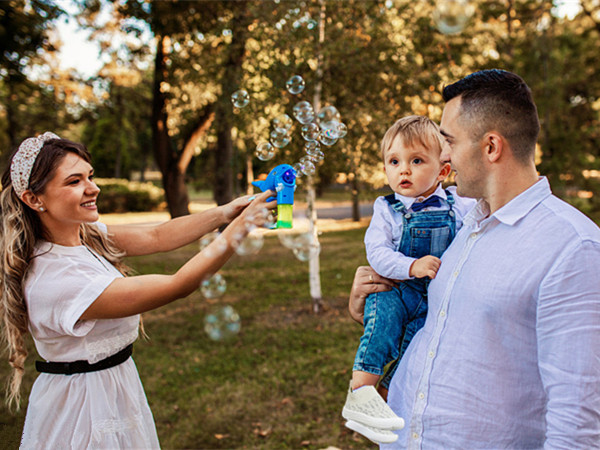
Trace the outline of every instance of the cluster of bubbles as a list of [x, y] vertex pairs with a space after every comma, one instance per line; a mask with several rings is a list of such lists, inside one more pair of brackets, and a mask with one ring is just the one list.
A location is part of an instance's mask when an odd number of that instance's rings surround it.
[[436, 26], [439, 31], [444, 34], [453, 34], [462, 32], [475, 11], [475, 7], [471, 2], [471, 0], [437, 0], [433, 14], [433, 19]]
[[[293, 166], [298, 176], [304, 175], [311, 176], [315, 174], [317, 165], [325, 158], [324, 148], [332, 146], [347, 134], [347, 127], [342, 121], [339, 111], [332, 105], [323, 106], [317, 113], [310, 102], [304, 100], [298, 102], [293, 106], [292, 115], [300, 125], [301, 136], [304, 141], [304, 156]], [[288, 114], [281, 114], [272, 120], [269, 138], [258, 143], [255, 150], [255, 156], [262, 161], [269, 161], [275, 156], [278, 150], [287, 146], [292, 140], [292, 129], [295, 122]], [[299, 75], [294, 75], [286, 81], [286, 90], [293, 95], [298, 95], [302, 93], [306, 86], [305, 80]], [[246, 90], [240, 89], [232, 94], [231, 101], [236, 108], [242, 108], [249, 104], [249, 96]]]
[[320, 245], [318, 241], [311, 230], [306, 230], [302, 231], [290, 230], [281, 231], [283, 232], [278, 233], [278, 237], [282, 245], [287, 248], [292, 250], [293, 253], [298, 260], [306, 262], [320, 253]]
[[240, 317], [233, 307], [229, 305], [223, 305], [215, 308], [204, 317], [204, 329], [210, 339], [217, 341], [229, 338], [239, 333], [241, 328]]
[[[274, 157], [278, 150], [288, 145], [292, 140], [292, 130], [295, 124], [294, 118], [299, 123], [301, 136], [304, 142], [305, 155], [293, 166], [298, 177], [303, 174], [307, 176], [315, 175], [317, 165], [326, 157], [323, 148], [332, 146], [347, 134], [347, 127], [341, 120], [340, 112], [332, 105], [323, 106], [317, 113], [309, 101], [299, 101], [293, 107], [292, 113], [294, 120], [287, 114], [281, 114], [273, 119], [268, 140], [258, 143], [254, 155], [262, 161], [269, 161]], [[276, 220], [270, 211], [264, 209], [255, 216], [247, 218], [246, 227], [248, 234], [233, 237], [231, 244], [237, 254], [243, 256], [257, 254], [264, 245], [264, 234], [259, 227], [273, 228]], [[231, 305], [218, 307], [205, 316], [204, 328], [210, 339], [221, 340], [237, 334], [241, 328], [239, 315]], [[291, 250], [299, 261], [307, 261], [320, 253], [320, 246], [312, 231], [281, 230], [278, 235], [282, 244]], [[200, 288], [202, 295], [209, 300], [218, 299], [225, 294], [227, 286], [226, 280], [219, 272], [202, 281]], [[199, 242], [200, 248], [208, 256], [223, 252], [229, 247], [227, 242], [219, 232], [212, 232], [204, 236]], [[293, 95], [300, 95], [306, 87], [305, 80], [299, 75], [294, 75], [286, 81], [286, 90]], [[251, 100], [247, 90], [240, 89], [231, 94], [231, 101], [234, 107], [240, 109], [246, 107]]]
[[[247, 218], [245, 224], [248, 235], [241, 234], [233, 236], [229, 243], [218, 231], [205, 234], [199, 241], [199, 250], [204, 252], [207, 257], [211, 257], [221, 254], [226, 251], [230, 243], [238, 255], [245, 256], [258, 253], [263, 246], [264, 242], [263, 232], [260, 227], [270, 228], [275, 225], [276, 220], [272, 212], [265, 208], [252, 216]], [[241, 328], [239, 316], [233, 307], [229, 305], [215, 307], [205, 318], [204, 330], [212, 340], [221, 340], [231, 337], [239, 332]], [[225, 294], [228, 285], [222, 274], [217, 272], [201, 282], [200, 289], [201, 294], [208, 300], [217, 300]]]

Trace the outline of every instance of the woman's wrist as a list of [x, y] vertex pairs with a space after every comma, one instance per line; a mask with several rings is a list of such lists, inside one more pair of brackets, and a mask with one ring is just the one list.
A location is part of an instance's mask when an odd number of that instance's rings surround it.
[[221, 223], [222, 225], [229, 224], [234, 218], [235, 217], [231, 217], [232, 213], [231, 208], [228, 207], [229, 204], [225, 204], [223, 205], [217, 207], [217, 208], [220, 213], [221, 217]]

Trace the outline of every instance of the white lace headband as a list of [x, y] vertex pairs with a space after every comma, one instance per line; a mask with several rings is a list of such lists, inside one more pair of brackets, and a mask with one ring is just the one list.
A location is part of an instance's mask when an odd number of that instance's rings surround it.
[[11, 164], [11, 180], [13, 188], [18, 197], [20, 198], [24, 191], [28, 189], [29, 185], [29, 180], [34, 163], [45, 142], [52, 139], [60, 139], [57, 135], [51, 132], [47, 132], [37, 137], [28, 138], [21, 143], [17, 152], [13, 158]]

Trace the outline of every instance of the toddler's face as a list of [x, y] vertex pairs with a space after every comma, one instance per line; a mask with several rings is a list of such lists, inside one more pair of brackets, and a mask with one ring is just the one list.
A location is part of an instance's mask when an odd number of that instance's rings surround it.
[[441, 162], [438, 152], [425, 147], [418, 143], [408, 146], [404, 144], [402, 137], [398, 135], [394, 139], [389, 149], [385, 152], [384, 163], [384, 168], [389, 184], [393, 191], [404, 196], [412, 197], [427, 196], [434, 192], [439, 182], [447, 176], [448, 171]]

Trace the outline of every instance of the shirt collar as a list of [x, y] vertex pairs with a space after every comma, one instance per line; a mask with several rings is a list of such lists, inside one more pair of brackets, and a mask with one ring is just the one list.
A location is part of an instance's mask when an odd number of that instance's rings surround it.
[[430, 196], [426, 197], [419, 196], [415, 197], [404, 196], [397, 193], [394, 193], [395, 198], [403, 203], [406, 209], [410, 209], [415, 202], [419, 199], [422, 201], [433, 196], [437, 196], [444, 200], [448, 200], [446, 194], [440, 182], [436, 189]]
[[[536, 206], [552, 194], [549, 183], [546, 177], [539, 177], [538, 181], [529, 188], [521, 193], [495, 212], [490, 218], [492, 217], [505, 224], [512, 226], [531, 211]], [[471, 227], [475, 225], [488, 217], [490, 212], [488, 203], [481, 198], [476, 205], [464, 219], [464, 224]]]

